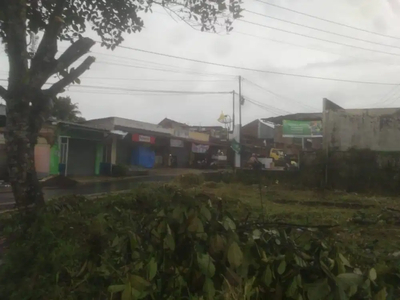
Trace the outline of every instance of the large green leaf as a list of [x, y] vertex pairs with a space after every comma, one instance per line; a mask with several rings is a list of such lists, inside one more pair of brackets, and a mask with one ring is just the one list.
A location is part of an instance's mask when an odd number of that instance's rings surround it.
[[126, 287], [126, 285], [112, 285], [108, 287], [108, 291], [111, 293], [115, 293], [123, 291]]
[[226, 230], [232, 230], [232, 231], [236, 230], [236, 225], [234, 221], [228, 217], [225, 217], [223, 221], [223, 225]]
[[355, 286], [357, 287], [362, 285], [364, 282], [364, 277], [360, 275], [352, 273], [341, 273], [343, 274], [339, 274], [336, 278], [338, 285], [345, 290], [348, 290], [350, 287]]
[[210, 239], [210, 248], [212, 255], [213, 253], [215, 254], [223, 251], [226, 243], [224, 238], [220, 235], [217, 234], [217, 235], [212, 236]]
[[231, 266], [236, 268], [238, 267], [242, 264], [243, 260], [243, 255], [242, 251], [239, 246], [236, 242], [232, 242], [229, 248], [228, 253], [228, 260]]
[[197, 216], [192, 219], [188, 227], [188, 231], [194, 233], [204, 233], [204, 229], [202, 221]]
[[212, 259], [208, 253], [204, 254], [200, 253], [197, 254], [197, 259], [199, 267], [202, 273], [208, 277], [211, 278], [214, 276], [215, 272], [215, 266], [213, 262], [212, 263]]
[[271, 285], [273, 278], [273, 274], [271, 270], [270, 265], [268, 265], [265, 272], [264, 276], [264, 280], [265, 284], [269, 287]]
[[151, 280], [156, 276], [157, 272], [157, 268], [158, 268], [156, 260], [153, 258], [152, 257], [147, 266], [148, 275], [148, 279]]
[[203, 287], [203, 291], [206, 297], [206, 299], [213, 300], [216, 292], [215, 289], [213, 281], [209, 278], [206, 278]]
[[307, 293], [308, 299], [311, 300], [323, 300], [330, 294], [331, 290], [331, 289], [328, 283], [327, 279], [324, 279], [319, 281], [312, 284], [309, 284], [305, 286]]
[[208, 221], [210, 221], [212, 216], [211, 215], [211, 214], [208, 208], [204, 207], [206, 206], [204, 205], [201, 206], [200, 214]]
[[173, 236], [171, 235], [173, 234], [167, 234], [165, 238], [164, 239], [164, 248], [169, 249], [173, 251], [175, 250], [175, 241]]
[[144, 291], [145, 290], [152, 285], [151, 284], [151, 283], [140, 276], [133, 274], [135, 275], [130, 275], [130, 281], [131, 287], [140, 292]]
[[287, 265], [285, 260], [282, 260], [278, 267], [277, 271], [279, 272], [277, 273], [281, 275], [285, 272], [286, 268], [286, 264]]
[[377, 278], [377, 273], [375, 269], [373, 268], [371, 268], [369, 272], [369, 278], [371, 281], [375, 281]]
[[373, 300], [385, 300], [387, 299], [387, 295], [386, 288], [381, 289], [375, 296], [374, 294]]

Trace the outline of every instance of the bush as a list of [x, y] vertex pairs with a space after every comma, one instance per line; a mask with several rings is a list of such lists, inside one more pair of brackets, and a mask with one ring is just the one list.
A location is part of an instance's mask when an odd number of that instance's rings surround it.
[[187, 187], [198, 186], [204, 183], [204, 176], [201, 174], [186, 174], [178, 176], [173, 180], [176, 182], [176, 183], [182, 186]]
[[113, 165], [112, 170], [112, 175], [116, 177], [124, 177], [128, 176], [129, 169], [128, 166], [120, 164], [116, 164], [118, 165]]
[[109, 197], [95, 201], [89, 201], [83, 197], [71, 197], [49, 204], [40, 211], [32, 224], [25, 227], [18, 214], [3, 220], [4, 226], [3, 233], [14, 240], [0, 268], [0, 299], [132, 299], [311, 299], [387, 299], [393, 289], [385, 283], [381, 274], [369, 266], [357, 266], [357, 262], [352, 262], [333, 244], [320, 238], [321, 233], [302, 229], [307, 235], [296, 242], [289, 229], [273, 229], [260, 222], [238, 221], [225, 207], [223, 200], [211, 199], [203, 194], [189, 194], [175, 187], [165, 185], [154, 187], [141, 186], [132, 193]]

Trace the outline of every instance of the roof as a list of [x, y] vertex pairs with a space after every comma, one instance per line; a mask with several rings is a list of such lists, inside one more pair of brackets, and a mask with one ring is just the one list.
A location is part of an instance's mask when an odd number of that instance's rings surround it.
[[270, 122], [274, 124], [282, 124], [284, 119], [285, 120], [305, 121], [323, 120], [322, 119], [322, 113], [295, 113], [297, 114], [292, 114], [275, 117], [266, 118], [260, 119], [264, 122]]
[[198, 128], [213, 129], [226, 129], [222, 126], [204, 126], [201, 125], [197, 126], [190, 126], [190, 128]]
[[60, 125], [59, 124], [68, 126], [75, 127], [85, 130], [98, 131], [103, 132], [107, 131], [106, 129], [98, 128], [99, 127], [83, 124], [77, 123], [65, 121], [56, 121], [52, 123], [58, 125]]
[[188, 128], [190, 126], [184, 123], [178, 122], [174, 120], [168, 118], [164, 118], [160, 123], [157, 124], [160, 125], [165, 122], [170, 122], [174, 124], [179, 126]]

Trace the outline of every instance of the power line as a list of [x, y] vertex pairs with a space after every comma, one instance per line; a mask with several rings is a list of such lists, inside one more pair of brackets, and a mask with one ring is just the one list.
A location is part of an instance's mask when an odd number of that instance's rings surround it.
[[322, 29], [290, 21], [278, 18], [264, 14], [259, 13], [247, 10], [245, 10], [245, 12], [256, 15], [265, 17], [282, 22], [283, 22], [298, 26], [326, 33], [354, 40], [372, 44], [382, 46], [393, 48], [400, 49], [400, 47], [387, 44], [384, 44], [363, 39], [341, 34], [335, 32]]
[[82, 80], [87, 79], [111, 80], [132, 81], [137, 81], [164, 82], [230, 82], [234, 80], [232, 79], [208, 79], [210, 80], [204, 79], [152, 79], [132, 78], [125, 78], [105, 77], [80, 77]]
[[266, 110], [276, 115], [278, 115], [290, 113], [279, 109], [272, 106], [270, 106], [252, 99], [246, 96], [244, 96], [245, 101], [246, 101]]
[[235, 69], [255, 72], [262, 73], [280, 75], [295, 77], [313, 79], [317, 79], [321, 80], [342, 82], [362, 84], [382, 85], [393, 86], [397, 85], [397, 83], [391, 83], [377, 82], [365, 81], [351, 80], [335, 78], [314, 76], [297, 74], [289, 73], [274, 71], [270, 71], [258, 69], [237, 66], [205, 61], [178, 56], [146, 50], [141, 49], [132, 47], [124, 46], [116, 46], [123, 48], [145, 53], [161, 56], [177, 59], [189, 61], [211, 65], [222, 67]]
[[329, 43], [338, 45], [367, 51], [372, 52], [395, 56], [399, 56], [400, 58], [400, 54], [393, 53], [384, 51], [376, 50], [371, 49], [352, 45], [344, 43], [338, 42], [333, 41], [321, 38], [310, 36], [308, 35], [295, 32], [274, 27], [258, 23], [256, 23], [244, 20], [239, 19], [236, 21], [239, 21], [245, 23], [270, 29], [290, 34], [308, 38], [312, 39]]
[[[144, 89], [134, 89], [130, 88], [114, 87], [99, 86], [87, 85], [73, 85], [69, 87], [88, 88], [100, 89], [109, 90], [128, 91], [137, 92], [148, 92], [165, 94], [170, 93], [194, 95], [210, 95], [215, 94], [213, 95], [222, 94], [232, 94], [232, 91], [208, 91], [204, 92], [204, 91], [200, 92], [194, 91], [188, 91], [170, 90], [166, 90]], [[4, 79], [0, 79], [0, 81], [3, 81], [8, 82], [8, 80]], [[51, 85], [55, 83], [53, 83], [45, 83], [45, 85]]]
[[[340, 53], [338, 53], [331, 51], [324, 50], [317, 48], [306, 46], [296, 44], [284, 41], [277, 40], [246, 33], [233, 30], [232, 32], [235, 34], [239, 34], [264, 40], [271, 41], [277, 43], [284, 44], [292, 46], [320, 52], [324, 53], [333, 54], [333, 55], [347, 57], [356, 59], [360, 59], [360, 57], [352, 56]], [[361, 58], [364, 60], [374, 62], [376, 61], [368, 59], [364, 58]]]
[[289, 102], [293, 102], [303, 107], [305, 107], [308, 109], [316, 110], [315, 109], [315, 108], [310, 106], [306, 104], [304, 104], [293, 99], [280, 95], [257, 84], [245, 78], [243, 78], [243, 81], [251, 84], [252, 85], [257, 87], [281, 99], [291, 101]]
[[305, 13], [291, 9], [267, 2], [259, 0], [255, 0], [255, 1], [271, 6], [285, 10], [298, 14], [302, 15], [319, 20], [333, 24], [360, 31], [380, 36], [395, 39], [400, 40], [400, 37], [382, 34], [377, 32], [371, 31], [364, 29], [358, 27], [352, 26], [334, 21], [326, 19], [313, 15]]

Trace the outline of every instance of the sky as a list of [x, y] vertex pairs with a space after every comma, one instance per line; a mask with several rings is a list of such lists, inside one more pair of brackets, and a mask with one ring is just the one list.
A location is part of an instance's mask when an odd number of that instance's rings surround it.
[[[245, 99], [242, 109], [242, 123], [246, 124], [256, 119], [300, 112], [320, 112], [322, 108], [322, 98], [327, 98], [346, 108], [389, 107], [400, 107], [400, 0], [261, 0], [320, 18], [398, 38], [391, 38], [361, 31], [320, 20], [252, 0], [244, 0], [242, 21], [235, 21], [231, 32], [222, 31], [218, 34], [208, 33], [195, 30], [177, 18], [173, 18], [161, 7], [154, 6], [153, 13], [142, 14], [145, 26], [141, 32], [124, 36], [123, 46], [215, 63], [273, 72], [356, 81], [366, 81], [399, 85], [364, 84], [316, 79], [235, 69], [160, 56], [118, 47], [113, 51], [95, 45], [89, 55], [96, 56], [96, 62], [81, 78], [81, 85], [70, 86], [62, 96], [68, 95], [78, 105], [83, 117], [91, 119], [113, 116], [154, 123], [158, 123], [165, 117], [192, 125], [218, 125], [218, 117], [222, 113], [233, 116], [231, 91], [239, 92], [239, 75], [243, 78], [241, 91]], [[203, 92], [226, 92], [216, 95], [159, 94], [134, 90], [157, 90]], [[0, 80], [7, 79], [8, 63], [5, 53], [0, 50]], [[249, 13], [253, 12], [335, 33], [336, 35]], [[64, 50], [69, 44], [61, 43], [59, 49]], [[92, 32], [87, 32], [88, 36], [98, 40]], [[356, 39], [342, 37], [337, 34], [350, 36]], [[343, 46], [335, 43], [347, 44], [354, 47]], [[236, 123], [238, 109], [236, 96]]]

